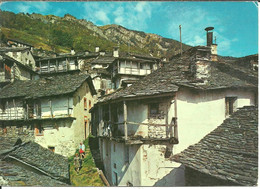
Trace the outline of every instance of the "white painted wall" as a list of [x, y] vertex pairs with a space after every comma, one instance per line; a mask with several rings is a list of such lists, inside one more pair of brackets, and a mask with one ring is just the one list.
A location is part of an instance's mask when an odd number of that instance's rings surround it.
[[236, 90], [224, 90], [199, 92], [195, 93], [189, 90], [185, 89], [181, 89], [177, 94], [177, 108], [178, 126], [179, 144], [174, 146], [174, 151], [177, 153], [181, 152], [189, 146], [198, 142], [206, 135], [212, 131], [224, 121], [225, 117], [225, 96], [237, 96], [237, 107], [242, 107], [246, 105], [254, 105], [254, 93], [252, 92], [240, 89]]

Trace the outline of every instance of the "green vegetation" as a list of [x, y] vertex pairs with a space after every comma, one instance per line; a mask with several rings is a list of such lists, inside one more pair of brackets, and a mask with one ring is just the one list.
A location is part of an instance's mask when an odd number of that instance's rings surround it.
[[[1, 39], [9, 38], [23, 41], [32, 45], [39, 49], [41, 48], [48, 51], [53, 51], [58, 53], [63, 52], [69, 52], [72, 47], [77, 51], [94, 51], [95, 47], [99, 46], [101, 50], [112, 51], [114, 46], [120, 45], [120, 52], [126, 52], [131, 51], [140, 54], [152, 53], [154, 56], [158, 56], [158, 51], [160, 51], [161, 55], [169, 57], [178, 52], [180, 47], [179, 42], [171, 39], [164, 38], [160, 38], [156, 35], [149, 35], [139, 31], [132, 31], [143, 38], [142, 42], [134, 36], [129, 39], [134, 45], [128, 46], [126, 39], [129, 37], [120, 30], [128, 30], [121, 26], [111, 25], [97, 27], [85, 20], [79, 20], [68, 14], [63, 17], [58, 17], [53, 15], [27, 14], [22, 13], [16, 14], [12, 12], [4, 11], [0, 11]], [[110, 28], [112, 29], [108, 33], [112, 33], [113, 39], [108, 35], [104, 33]], [[183, 44], [183, 51], [190, 47], [184, 44]], [[106, 35], [106, 38], [102, 35]], [[161, 47], [158, 46], [159, 43]]]
[[[80, 170], [78, 176], [74, 168], [74, 162], [73, 160], [74, 156], [72, 156], [69, 158], [70, 170], [70, 178], [72, 186], [104, 186], [104, 185], [97, 171], [92, 155], [90, 151], [89, 144], [89, 138], [85, 140], [84, 143], [86, 147], [86, 155], [82, 162], [82, 167]], [[79, 153], [78, 149], [75, 153]]]

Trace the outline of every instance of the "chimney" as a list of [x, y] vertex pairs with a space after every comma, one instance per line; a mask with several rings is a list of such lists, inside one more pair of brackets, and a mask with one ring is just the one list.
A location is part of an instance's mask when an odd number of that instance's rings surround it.
[[71, 55], [75, 55], [75, 51], [72, 47], [71, 51]]
[[99, 47], [95, 47], [95, 52], [99, 52]]
[[205, 28], [206, 33], [207, 31], [206, 39], [207, 37], [207, 46], [211, 48], [211, 53], [210, 60], [213, 61], [217, 61], [217, 51], [216, 36], [215, 39], [215, 43], [213, 43], [213, 32], [208, 32], [211, 31], [215, 28], [213, 27], [207, 27], [208, 28]]
[[119, 47], [117, 45], [115, 48], [114, 46], [113, 53], [113, 57], [119, 57]]

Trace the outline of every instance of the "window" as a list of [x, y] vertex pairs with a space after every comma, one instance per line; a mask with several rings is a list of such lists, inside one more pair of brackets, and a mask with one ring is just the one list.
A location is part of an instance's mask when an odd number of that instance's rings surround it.
[[89, 100], [89, 109], [91, 109], [91, 100]]
[[114, 149], [114, 153], [116, 150], [116, 144], [113, 145]]
[[226, 110], [226, 116], [228, 116], [232, 114], [236, 109], [236, 107], [237, 97], [227, 97], [225, 98]]
[[116, 163], [114, 163], [114, 167], [116, 170]]
[[149, 117], [156, 117], [159, 113], [159, 104], [157, 103], [152, 103], [154, 104], [149, 104]]
[[129, 146], [125, 146], [125, 163], [129, 163]]
[[114, 179], [115, 179], [113, 183], [116, 187], [118, 184], [118, 177], [116, 172], [114, 172]]
[[84, 97], [84, 110], [87, 110], [87, 99], [88, 98]]
[[108, 147], [109, 149], [108, 144], [107, 142], [105, 143], [106, 149], [106, 156], [108, 156]]
[[43, 129], [41, 125], [35, 125], [35, 135], [38, 136], [43, 136]]
[[48, 146], [48, 149], [53, 152], [55, 152], [55, 147], [51, 146]]

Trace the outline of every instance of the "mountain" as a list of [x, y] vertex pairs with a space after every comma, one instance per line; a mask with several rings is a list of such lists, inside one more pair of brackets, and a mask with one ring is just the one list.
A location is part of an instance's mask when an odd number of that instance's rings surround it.
[[[114, 46], [120, 45], [120, 50], [124, 52], [152, 53], [155, 56], [162, 56], [169, 57], [180, 52], [180, 43], [174, 39], [164, 38], [155, 34], [151, 34], [139, 31], [130, 30], [119, 25], [114, 25], [96, 26], [91, 22], [84, 19], [77, 19], [71, 15], [67, 14], [62, 17], [51, 15], [43, 15], [34, 13], [30, 14], [19, 13], [17, 14], [10, 12], [0, 10], [1, 38], [2, 40], [8, 38], [20, 40], [33, 45], [37, 48], [41, 48], [45, 50], [59, 52], [69, 52], [72, 47], [77, 51], [83, 51], [85, 50], [94, 51], [95, 47], [99, 46], [101, 50], [112, 51]], [[190, 46], [183, 44], [183, 50], [187, 50]]]

